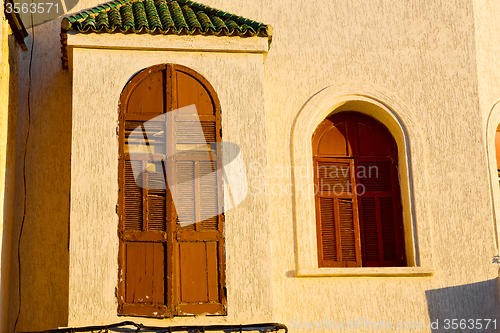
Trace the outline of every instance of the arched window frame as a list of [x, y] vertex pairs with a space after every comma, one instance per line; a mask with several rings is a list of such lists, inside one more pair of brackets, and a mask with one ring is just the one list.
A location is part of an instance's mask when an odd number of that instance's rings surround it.
[[486, 138], [485, 142], [487, 143], [487, 154], [490, 178], [491, 189], [490, 189], [492, 205], [493, 215], [495, 219], [494, 224], [495, 240], [495, 244], [497, 251], [500, 251], [500, 190], [499, 182], [500, 180], [500, 174], [499, 172], [500, 166], [497, 162], [499, 159], [497, 152], [499, 152], [500, 150], [496, 143], [497, 141], [497, 132], [500, 127], [500, 100], [492, 106], [487, 122]]
[[[366, 87], [354, 87], [349, 94], [346, 87], [331, 86], [322, 90], [309, 99], [300, 111], [293, 124], [291, 142], [294, 197], [293, 195], [295, 225], [296, 247], [296, 266], [295, 275], [299, 277], [316, 276], [431, 276], [435, 273], [432, 257], [432, 242], [429, 230], [429, 222], [423, 217], [417, 224], [415, 209], [409, 138], [406, 128], [397, 113], [377, 98], [371, 97], [366, 91]], [[387, 127], [397, 143], [399, 155], [399, 173], [404, 220], [407, 267], [385, 267], [377, 268], [369, 267], [339, 268], [319, 267], [318, 263], [313, 165], [311, 137], [318, 125], [328, 116], [341, 111], [353, 111], [365, 114], [375, 119]], [[394, 105], [401, 109], [405, 108], [399, 101], [392, 99]]]

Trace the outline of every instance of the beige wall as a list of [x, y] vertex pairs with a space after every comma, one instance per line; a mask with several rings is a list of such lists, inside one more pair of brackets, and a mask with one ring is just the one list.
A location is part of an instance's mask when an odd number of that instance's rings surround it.
[[[16, 331], [27, 331], [51, 328], [66, 325], [68, 316], [68, 291], [69, 259], [68, 251], [70, 158], [71, 136], [71, 83], [69, 73], [61, 69], [59, 32], [61, 23], [53, 21], [36, 27], [33, 56], [30, 109], [28, 109], [29, 71], [30, 52], [19, 52], [20, 69], [17, 77], [19, 81], [18, 103], [17, 108], [18, 122], [16, 132], [16, 162], [14, 212], [14, 225], [12, 231], [11, 272], [8, 291], [10, 294], [8, 327], [11, 332], [18, 317]], [[21, 281], [21, 295], [19, 291], [18, 243], [20, 243]], [[23, 169], [25, 152], [26, 170]], [[27, 44], [31, 46], [31, 40], [27, 38]], [[24, 214], [24, 205], [26, 201], [26, 214]], [[21, 238], [21, 226], [24, 219]]]
[[11, 273], [10, 266], [10, 261], [12, 254], [12, 228], [14, 213], [13, 205], [15, 196], [15, 155], [17, 112], [17, 75], [19, 71], [19, 63], [17, 55], [20, 51], [20, 48], [13, 36], [7, 21], [1, 12], [0, 17], [0, 36], [1, 41], [0, 54], [0, 164], [0, 238], [2, 242], [0, 250], [0, 331], [7, 331], [10, 296], [9, 291], [9, 278]]
[[[113, 51], [98, 49], [75, 48], [72, 53], [73, 83], [73, 119], [70, 235], [69, 326], [88, 325], [125, 319], [117, 316], [117, 303], [115, 295], [118, 273], [118, 247], [116, 206], [118, 197], [118, 143], [116, 133], [118, 121], [118, 103], [121, 91], [131, 77], [143, 68], [162, 63], [175, 63], [194, 69], [209, 81], [218, 95], [221, 105], [224, 140], [238, 144], [246, 161], [255, 161], [266, 165], [266, 148], [262, 53], [249, 53], [142, 51], [125, 50]], [[240, 323], [272, 320], [272, 287], [270, 257], [269, 229], [266, 196], [248, 196], [237, 208], [225, 212], [227, 309], [228, 317], [190, 318], [175, 318], [167, 322], [200, 324], [209, 322]], [[159, 324], [156, 319], [148, 322]]]
[[487, 149], [487, 154], [490, 168], [491, 192], [494, 204], [493, 209], [495, 218], [493, 221], [496, 228], [497, 236], [499, 233], [498, 223], [500, 220], [500, 188], [496, 185], [498, 181], [498, 177], [494, 144], [494, 138], [496, 130], [500, 122], [500, 109], [498, 108], [500, 99], [500, 70], [496, 64], [500, 50], [500, 36], [495, 32], [497, 27], [492, 21], [492, 17], [497, 17], [500, 13], [500, 7], [493, 3], [488, 1], [476, 1], [474, 4], [474, 17], [476, 36], [476, 53], [478, 76], [478, 86], [479, 106], [482, 117], [483, 124], [487, 129], [486, 135]]
[[[212, 83], [223, 105], [224, 137], [241, 145], [247, 161], [261, 161], [267, 172], [267, 187], [287, 188], [292, 178], [291, 138], [293, 123], [308, 100], [327, 86], [347, 94], [358, 91], [378, 100], [394, 112], [407, 130], [409, 183], [413, 192], [414, 224], [426, 226], [418, 236], [424, 244], [436, 274], [425, 277], [297, 277], [297, 234], [293, 200], [290, 194], [249, 197], [227, 220], [228, 318], [166, 319], [164, 323], [226, 321], [230, 322], [275, 321], [290, 325], [292, 319], [305, 322], [326, 319], [340, 322], [359, 319], [388, 322], [422, 322], [426, 328], [430, 316], [474, 318], [498, 317], [497, 265], [490, 263], [497, 252], [493, 199], [496, 193], [487, 141], [488, 116], [498, 98], [497, 21], [499, 6], [490, 1], [364, 1], [360, 0], [270, 1], [237, 2], [224, 0], [204, 0], [205, 4], [274, 25], [273, 44], [262, 69], [261, 55], [206, 53], [113, 51], [80, 49], [75, 53], [73, 78], [59, 66], [59, 20], [36, 27], [39, 42], [35, 42], [34, 80], [32, 118], [27, 159], [28, 209], [22, 243], [22, 298], [19, 330], [35, 330], [67, 325], [102, 324], [117, 320], [115, 299], [117, 242], [116, 235], [116, 108], [119, 92], [134, 72], [160, 62], [176, 62], [197, 70]], [[27, 126], [26, 85], [20, 91], [18, 139], [18, 152], [23, 152]], [[23, 212], [23, 186], [17, 186], [16, 212]], [[99, 1], [82, 0], [76, 11], [96, 5]], [[19, 304], [13, 298], [10, 324], [11, 328]], [[11, 283], [13, 295], [17, 295], [16, 269]], [[264, 247], [251, 246], [258, 240], [266, 240]], [[28, 59], [24, 55], [21, 66], [27, 68]], [[21, 222], [22, 214], [16, 214], [16, 226]], [[71, 237], [68, 255], [68, 229]], [[248, 255], [254, 262], [243, 261]]]
[[[270, 196], [271, 226], [275, 300], [275, 320], [289, 324], [292, 318], [302, 321], [365, 319], [373, 321], [420, 321], [427, 325], [429, 314], [464, 314], [498, 315], [498, 296], [494, 294], [486, 305], [476, 294], [483, 284], [471, 284], [496, 279], [498, 267], [490, 263], [496, 252], [491, 204], [488, 164], [485, 154], [485, 127], [479, 108], [474, 21], [472, 2], [325, 1], [318, 5], [295, 2], [285, 6], [280, 3], [269, 3], [260, 18], [274, 26], [273, 44], [265, 65], [266, 89], [266, 102], [269, 166], [291, 165], [289, 146], [293, 121], [309, 98], [324, 88], [333, 85], [345, 93], [344, 87], [363, 91], [370, 96], [377, 96], [402, 119], [408, 129], [416, 215], [415, 222], [421, 225], [430, 221], [429, 229], [418, 237], [430, 243], [436, 274], [431, 277], [403, 277], [379, 278], [343, 277], [295, 278], [286, 273], [296, 269], [293, 209], [293, 200], [287, 196]], [[270, 186], [283, 186], [289, 182], [290, 176], [270, 178]], [[443, 291], [448, 299], [439, 301], [435, 295], [443, 295], [437, 288], [454, 287]], [[485, 298], [497, 289], [482, 293]], [[466, 306], [463, 302], [464, 298], [470, 301]]]

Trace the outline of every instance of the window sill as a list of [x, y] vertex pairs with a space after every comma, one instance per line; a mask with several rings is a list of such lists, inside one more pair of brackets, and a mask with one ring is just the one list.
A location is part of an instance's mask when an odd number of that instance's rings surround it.
[[295, 273], [295, 277], [371, 277], [420, 277], [433, 276], [435, 273], [435, 269], [428, 267], [359, 267], [357, 268], [308, 268], [298, 269]]

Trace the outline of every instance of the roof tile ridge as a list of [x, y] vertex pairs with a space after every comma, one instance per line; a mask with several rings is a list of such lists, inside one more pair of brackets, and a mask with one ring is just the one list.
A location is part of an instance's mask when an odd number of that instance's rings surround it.
[[65, 30], [70, 30], [73, 25], [80, 25], [84, 21], [90, 16], [96, 16], [101, 11], [108, 11], [112, 8], [118, 8], [125, 3], [132, 1], [133, 0], [113, 0], [96, 6], [89, 9], [85, 9], [79, 12], [74, 13], [63, 18], [61, 24], [62, 28]]
[[203, 11], [207, 11], [211, 14], [215, 15], [225, 20], [231, 20], [252, 26], [252, 25], [263, 26], [268, 26], [267, 24], [256, 21], [245, 17], [236, 15], [207, 5], [190, 0], [176, 0], [189, 6], [193, 6]]

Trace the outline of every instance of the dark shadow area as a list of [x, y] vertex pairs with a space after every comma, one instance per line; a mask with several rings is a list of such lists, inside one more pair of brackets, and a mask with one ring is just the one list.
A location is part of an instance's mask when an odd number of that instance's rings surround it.
[[19, 70], [19, 60], [17, 55], [20, 50], [13, 35], [10, 35], [8, 41], [9, 56], [8, 60], [9, 72], [9, 80], [8, 99], [5, 103], [8, 105], [6, 150], [5, 161], [5, 173], [3, 207], [3, 221], [1, 259], [1, 285], [0, 287], [2, 299], [0, 301], [2, 305], [0, 316], [4, 318], [8, 318], [10, 301], [9, 296], [9, 276], [12, 254], [12, 231], [14, 219], [15, 184], [16, 162], [16, 136], [17, 114], [18, 79], [17, 74]]
[[[69, 292], [69, 212], [70, 206], [71, 132], [72, 123], [71, 110], [71, 74], [62, 70], [60, 63], [50, 60], [60, 56], [60, 42], [57, 38], [60, 28], [56, 21], [29, 30], [31, 39], [27, 40], [28, 52], [12, 54], [19, 59], [19, 71], [10, 74], [17, 82], [19, 93], [14, 96], [17, 102], [17, 121], [15, 125], [15, 198], [11, 208], [14, 214], [11, 233], [8, 320], [8, 331], [35, 331], [67, 326], [68, 322]], [[33, 47], [33, 56], [30, 62], [31, 47]]]
[[425, 291], [427, 300], [432, 332], [498, 332], [500, 325], [500, 307], [498, 278], [481, 282]]

